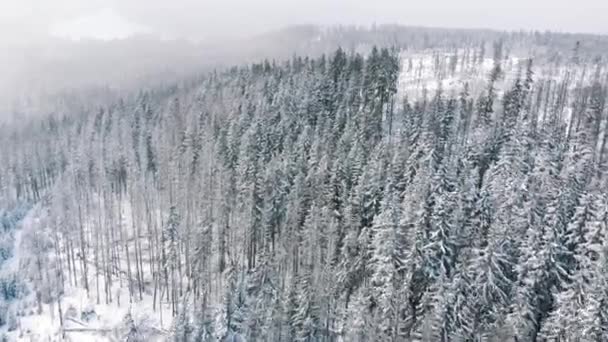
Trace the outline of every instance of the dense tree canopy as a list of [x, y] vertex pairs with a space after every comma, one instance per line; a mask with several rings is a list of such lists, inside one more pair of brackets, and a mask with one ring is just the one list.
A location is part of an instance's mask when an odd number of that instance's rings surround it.
[[[270, 61], [208, 73], [195, 81], [140, 93], [134, 97], [75, 115], [54, 115], [21, 126], [1, 138], [0, 169], [0, 203], [10, 207], [17, 203], [43, 203], [49, 212], [48, 232], [30, 240], [39, 254], [54, 247], [60, 278], [33, 275], [42, 294], [45, 281], [84, 287], [97, 302], [121, 301], [110, 290], [116, 282], [128, 288], [131, 303], [152, 292], [155, 307], [169, 303], [174, 320], [173, 334], [176, 341], [536, 341], [547, 339], [598, 341], [608, 340], [606, 231], [608, 204], [605, 171], [607, 127], [605, 64], [598, 60], [547, 61], [542, 73], [535, 74], [537, 61], [523, 59], [506, 70], [508, 47], [502, 40], [494, 45], [493, 66], [482, 87], [464, 83], [446, 91], [441, 81], [456, 72], [475, 74], [486, 60], [484, 48], [470, 45], [447, 55], [436, 53], [433, 77], [410, 95], [400, 84], [401, 75], [423, 73], [423, 68], [396, 49], [374, 47], [364, 54], [341, 50], [318, 57], [294, 57], [284, 62]], [[140, 335], [128, 316], [132, 341]], [[55, 299], [62, 291], [43, 294]]]

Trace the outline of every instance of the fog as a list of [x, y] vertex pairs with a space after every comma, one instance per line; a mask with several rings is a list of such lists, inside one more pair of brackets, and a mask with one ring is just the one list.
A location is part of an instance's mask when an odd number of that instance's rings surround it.
[[[596, 33], [608, 33], [608, 21], [604, 20], [608, 2], [601, 0], [582, 0], [574, 2], [570, 0], [516, 0], [504, 1], [466, 0], [457, 1], [441, 0], [412, 1], [406, 0], [254, 0], [224, 0], [220, 1], [202, 0], [54, 0], [2, 0], [0, 4], [1, 35], [4, 41], [22, 41], [42, 39], [57, 25], [108, 10], [112, 10], [129, 22], [166, 36], [204, 39], [212, 37], [242, 35], [270, 30], [294, 24], [352, 24], [391, 23], [428, 26], [507, 29], [511, 30], [528, 29]], [[109, 26], [98, 30], [112, 30]]]
[[[578, 0], [575, 4], [570, 0], [513, 0], [500, 2], [483, 0], [430, 0], [420, 1], [398, 0], [223, 0], [219, 1], [201, 0], [1, 0], [0, 5], [0, 73], [0, 114], [13, 106], [16, 98], [22, 98], [34, 92], [80, 87], [93, 84], [118, 86], [144, 79], [152, 73], [178, 76], [216, 64], [216, 60], [238, 62], [240, 59], [230, 59], [231, 54], [240, 54], [239, 48], [260, 50], [270, 46], [248, 38], [289, 26], [307, 24], [328, 26], [348, 25], [394, 24], [462, 28], [487, 28], [501, 30], [548, 30], [561, 32], [608, 33], [608, 23], [605, 19], [608, 3], [604, 0]], [[135, 44], [115, 41], [140, 36]], [[247, 42], [256, 46], [244, 47]]]

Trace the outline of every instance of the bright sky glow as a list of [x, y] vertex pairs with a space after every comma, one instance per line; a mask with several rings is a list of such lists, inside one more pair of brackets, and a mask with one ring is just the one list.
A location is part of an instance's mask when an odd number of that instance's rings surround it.
[[101, 10], [101, 11], [79, 17], [75, 19], [59, 23], [52, 26], [51, 30], [51, 34], [58, 37], [76, 40], [87, 39], [98, 39], [102, 40], [123, 39], [135, 34], [144, 33], [148, 33], [152, 30], [145, 26], [134, 23], [126, 19], [115, 11], [109, 8]]

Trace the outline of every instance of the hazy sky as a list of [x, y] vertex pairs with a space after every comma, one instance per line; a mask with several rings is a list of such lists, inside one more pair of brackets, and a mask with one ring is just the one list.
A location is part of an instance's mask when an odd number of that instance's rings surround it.
[[134, 32], [152, 32], [171, 37], [184, 37], [198, 39], [220, 35], [241, 35], [279, 28], [292, 24], [356, 24], [387, 23], [449, 27], [481, 27], [501, 29], [532, 29], [575, 32], [608, 33], [608, 0], [431, 0], [194, 0], [0, 0], [0, 39], [22, 41], [46, 36], [50, 32], [72, 37], [91, 36], [99, 38], [121, 37]]

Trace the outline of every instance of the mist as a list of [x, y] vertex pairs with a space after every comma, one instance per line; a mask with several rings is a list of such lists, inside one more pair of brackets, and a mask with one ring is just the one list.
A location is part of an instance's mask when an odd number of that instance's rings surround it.
[[153, 84], [152, 80], [169, 81], [219, 66], [262, 58], [288, 56], [314, 38], [316, 33], [309, 30], [303, 35], [277, 38], [276, 33], [285, 28], [300, 25], [331, 27], [338, 25], [359, 25], [364, 26], [390, 24], [417, 26], [459, 28], [486, 28], [496, 30], [531, 30], [601, 34], [608, 32], [608, 24], [603, 15], [608, 9], [608, 3], [600, 0], [580, 0], [574, 8], [569, 0], [510, 1], [499, 3], [492, 1], [470, 0], [460, 1], [432, 0], [421, 2], [390, 0], [365, 1], [330, 0], [293, 1], [265, 0], [256, 1], [238, 0], [215, 1], [179, 0], [169, 2], [162, 0], [56, 0], [8, 0], [0, 2], [0, 47], [4, 53], [0, 56], [0, 114], [10, 111], [40, 94], [49, 94], [91, 86], [109, 87], [121, 91]]
[[[167, 37], [194, 39], [198, 40], [232, 36], [245, 36], [296, 24], [313, 24], [317, 25], [389, 23], [411, 25], [469, 28], [486, 28], [504, 30], [547, 30], [567, 32], [608, 33], [608, 25], [603, 14], [608, 8], [608, 3], [600, 0], [578, 0], [575, 7], [569, 0], [539, 0], [535, 1], [515, 0], [506, 2], [467, 0], [457, 2], [442, 0], [417, 1], [381, 0], [376, 1], [318, 0], [303, 1], [287, 0], [260, 0], [256, 1], [238, 0], [215, 1], [203, 0], [178, 0], [169, 2], [162, 0], [93, 0], [89, 1], [67, 0], [48, 1], [40, 0], [7, 0], [0, 3], [0, 17], [3, 39], [20, 42], [45, 38], [54, 27], [84, 17], [110, 10], [134, 25]], [[98, 27], [100, 31], [113, 29], [110, 27]]]

